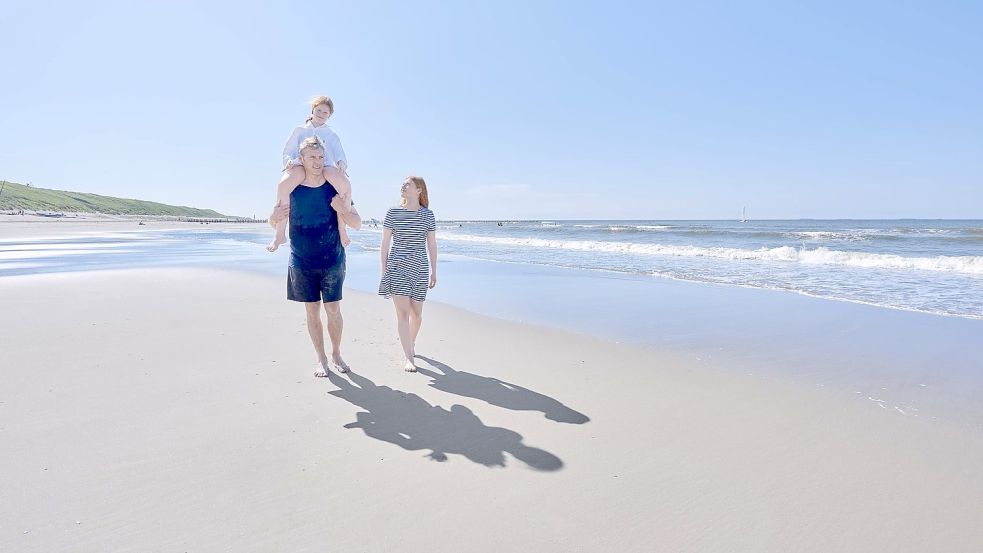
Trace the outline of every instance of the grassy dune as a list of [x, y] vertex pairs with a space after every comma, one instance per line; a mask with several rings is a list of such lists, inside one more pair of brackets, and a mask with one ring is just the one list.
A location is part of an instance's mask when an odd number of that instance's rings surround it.
[[94, 194], [46, 189], [27, 186], [7, 181], [0, 193], [0, 210], [52, 211], [69, 212], [83, 212], [122, 215], [199, 217], [206, 218], [221, 218], [227, 216], [213, 210], [171, 205], [154, 202], [105, 196]]

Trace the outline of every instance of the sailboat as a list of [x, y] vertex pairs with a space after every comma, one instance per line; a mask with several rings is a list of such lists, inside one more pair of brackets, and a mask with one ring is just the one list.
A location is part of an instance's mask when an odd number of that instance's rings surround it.
[[742, 223], [747, 223], [748, 221], [746, 214], [746, 206], [742, 208], [742, 215], [740, 221]]

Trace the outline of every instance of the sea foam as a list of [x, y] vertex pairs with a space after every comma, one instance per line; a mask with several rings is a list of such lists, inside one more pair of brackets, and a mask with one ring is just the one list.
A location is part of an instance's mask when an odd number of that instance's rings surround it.
[[691, 257], [705, 257], [737, 261], [765, 261], [797, 263], [815, 265], [826, 265], [905, 270], [940, 271], [976, 275], [983, 275], [983, 256], [959, 256], [907, 257], [890, 254], [833, 250], [823, 247], [812, 249], [784, 246], [773, 248], [745, 249], [740, 248], [679, 245], [647, 244], [627, 242], [576, 240], [558, 240], [539, 238], [483, 236], [453, 233], [442, 233], [439, 239], [444, 240], [527, 248], [554, 249], [635, 255]]

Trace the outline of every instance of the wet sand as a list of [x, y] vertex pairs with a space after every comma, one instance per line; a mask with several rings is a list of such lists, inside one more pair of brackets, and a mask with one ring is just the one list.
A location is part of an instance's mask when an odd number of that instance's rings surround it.
[[284, 300], [284, 279], [260, 274], [200, 269], [143, 269], [8, 277], [0, 283], [0, 364], [0, 489], [0, 550], [21, 551], [723, 551], [983, 551], [983, 437], [977, 429], [906, 416], [821, 388], [810, 389], [779, 378], [752, 377], [656, 348], [622, 344], [590, 336], [485, 317], [429, 301], [418, 351], [423, 355], [417, 375], [401, 372], [391, 305], [376, 296], [346, 291], [344, 353], [355, 372], [316, 380], [302, 308]]

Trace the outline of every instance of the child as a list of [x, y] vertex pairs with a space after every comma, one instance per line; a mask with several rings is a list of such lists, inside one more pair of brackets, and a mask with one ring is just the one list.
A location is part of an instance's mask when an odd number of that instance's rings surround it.
[[301, 165], [298, 161], [299, 147], [302, 141], [311, 136], [319, 136], [325, 148], [325, 164], [338, 167], [344, 171], [347, 169], [347, 161], [338, 135], [327, 126], [326, 122], [333, 114], [333, 102], [328, 96], [315, 96], [310, 102], [312, 112], [303, 125], [295, 128], [286, 142], [283, 152], [283, 171], [287, 170], [294, 166]]
[[[286, 142], [283, 152], [283, 171], [294, 177], [302, 174], [304, 170], [299, 161], [299, 147], [308, 137], [317, 137], [324, 148], [324, 167], [336, 167], [343, 178], [333, 178], [331, 182], [340, 196], [345, 197], [350, 209], [351, 203], [351, 185], [347, 178], [347, 161], [338, 135], [325, 124], [333, 113], [333, 102], [328, 96], [315, 96], [310, 103], [312, 111], [304, 125], [296, 127]], [[276, 235], [272, 243], [266, 247], [268, 251], [273, 252], [286, 241], [286, 231], [287, 223], [284, 219], [276, 227]], [[294, 179], [283, 178], [277, 190], [277, 205], [289, 205], [289, 196], [295, 186], [286, 186], [287, 182]], [[339, 233], [342, 245], [346, 248], [351, 242], [344, 225], [339, 225]]]

